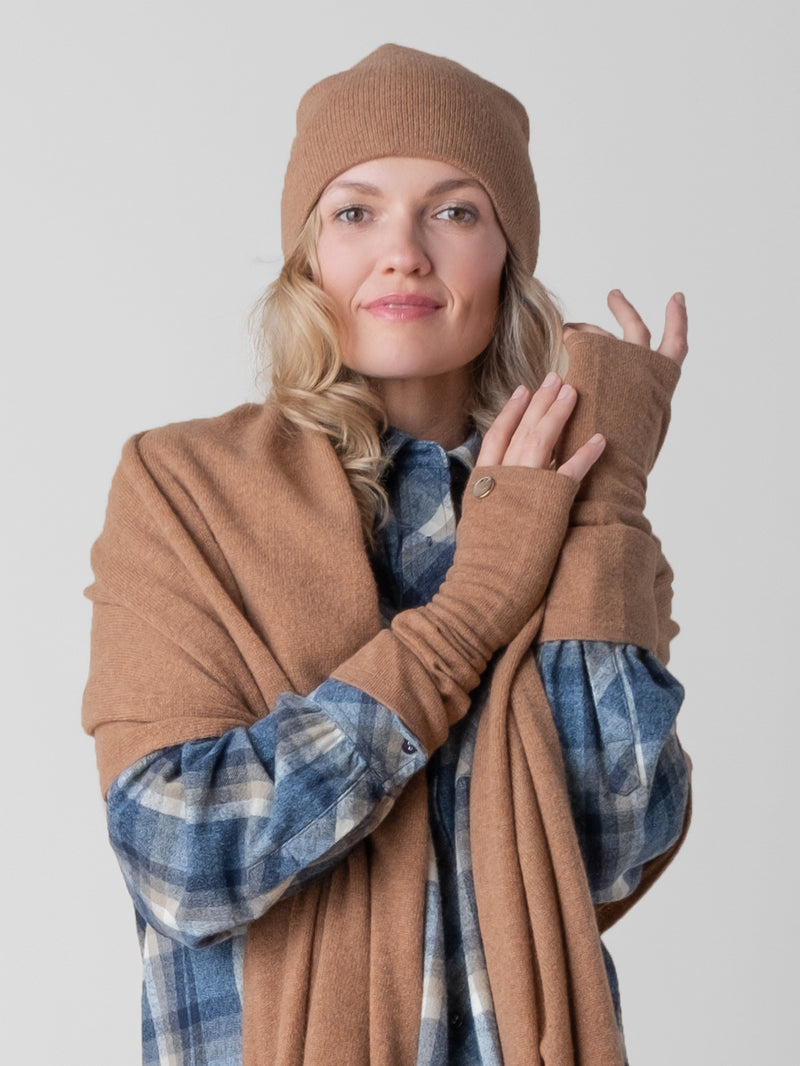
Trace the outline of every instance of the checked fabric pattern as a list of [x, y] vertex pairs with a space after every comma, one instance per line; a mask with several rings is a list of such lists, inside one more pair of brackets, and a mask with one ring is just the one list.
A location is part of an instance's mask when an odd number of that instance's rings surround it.
[[[250, 728], [153, 752], [122, 773], [108, 794], [109, 833], [134, 902], [143, 958], [143, 1063], [176, 1066], [229, 1066], [241, 1060], [242, 951], [248, 922], [328, 870], [385, 817], [409, 777], [426, 767], [431, 825], [425, 930], [424, 978], [417, 1066], [501, 1066], [502, 1059], [477, 918], [469, 841], [469, 794], [472, 758], [485, 685], [476, 691], [471, 710], [432, 758], [392, 712], [346, 684], [328, 680], [306, 697], [286, 693], [272, 713]], [[575, 641], [543, 644], [535, 652], [562, 746], [576, 827], [594, 902], [622, 899], [636, 887], [643, 863], [668, 848], [680, 834], [688, 791], [688, 768], [674, 730], [683, 695], [681, 687], [651, 655], [631, 646]], [[373, 559], [385, 623], [399, 610], [429, 601], [452, 561], [459, 499], [480, 445], [477, 434], [453, 452], [390, 430], [385, 447], [393, 462], [387, 482], [391, 511]], [[617, 979], [611, 958], [604, 949], [609, 981], [621, 1026]]]

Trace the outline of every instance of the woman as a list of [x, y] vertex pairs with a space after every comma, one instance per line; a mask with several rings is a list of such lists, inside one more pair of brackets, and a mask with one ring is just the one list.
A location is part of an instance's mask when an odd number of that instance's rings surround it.
[[676, 851], [688, 822], [688, 767], [673, 726], [683, 692], [666, 670], [671, 574], [642, 511], [646, 480], [667, 429], [670, 396], [686, 351], [686, 310], [677, 294], [668, 304], [664, 340], [656, 353], [636, 310], [617, 292], [608, 298], [625, 340], [592, 326], [564, 327], [570, 365], [564, 382], [561, 316], [533, 274], [538, 241], [538, 202], [527, 150], [528, 116], [515, 98], [449, 60], [386, 45], [352, 68], [312, 87], [302, 101], [281, 204], [285, 266], [260, 307], [262, 339], [272, 358], [272, 397], [214, 418], [162, 427], [129, 440], [112, 486], [104, 530], [93, 550], [93, 651], [83, 719], [96, 741], [112, 839], [135, 904], [144, 960], [144, 1061], [167, 1063], [624, 1063], [617, 980], [599, 935], [643, 893]]

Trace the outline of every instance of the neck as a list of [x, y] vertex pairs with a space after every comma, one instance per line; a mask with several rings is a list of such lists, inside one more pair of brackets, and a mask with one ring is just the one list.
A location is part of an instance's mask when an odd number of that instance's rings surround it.
[[372, 385], [383, 401], [389, 424], [417, 439], [434, 441], [447, 450], [462, 444], [468, 434], [469, 420], [466, 412], [469, 393], [469, 380], [462, 373], [428, 378], [400, 379], [373, 379]]

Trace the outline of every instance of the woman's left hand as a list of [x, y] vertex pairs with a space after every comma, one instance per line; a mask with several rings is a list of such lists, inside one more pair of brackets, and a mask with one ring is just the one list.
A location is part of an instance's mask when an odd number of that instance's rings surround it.
[[[675, 293], [668, 302], [666, 308], [664, 333], [660, 344], [656, 351], [670, 359], [680, 366], [688, 354], [688, 321], [685, 300], [682, 293]], [[610, 291], [607, 300], [608, 306], [622, 328], [624, 341], [647, 348], [651, 348], [651, 335], [644, 322], [634, 307], [623, 295], [619, 289]], [[564, 323], [563, 334], [565, 340], [571, 333], [581, 331], [613, 336], [610, 332], [592, 324], [582, 323]]]

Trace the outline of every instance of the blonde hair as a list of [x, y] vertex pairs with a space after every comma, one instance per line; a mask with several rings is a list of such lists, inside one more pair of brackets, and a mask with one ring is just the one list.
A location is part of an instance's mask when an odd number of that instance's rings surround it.
[[[385, 519], [388, 503], [381, 479], [385, 467], [380, 438], [387, 425], [384, 407], [366, 378], [343, 365], [338, 339], [339, 329], [334, 304], [313, 280], [318, 276], [316, 249], [320, 218], [315, 207], [302, 229], [294, 250], [286, 260], [279, 276], [267, 289], [253, 309], [250, 319], [252, 338], [261, 373], [270, 380], [270, 389], [286, 421], [307, 430], [324, 433], [329, 439], [342, 464], [358, 506], [365, 540], [371, 545], [375, 531]], [[473, 361], [473, 392], [466, 415], [479, 430], [486, 431], [514, 389], [521, 384], [534, 391], [548, 371], [563, 366], [562, 311], [555, 296], [523, 268], [510, 250], [503, 270], [496, 330], [487, 348]]]

